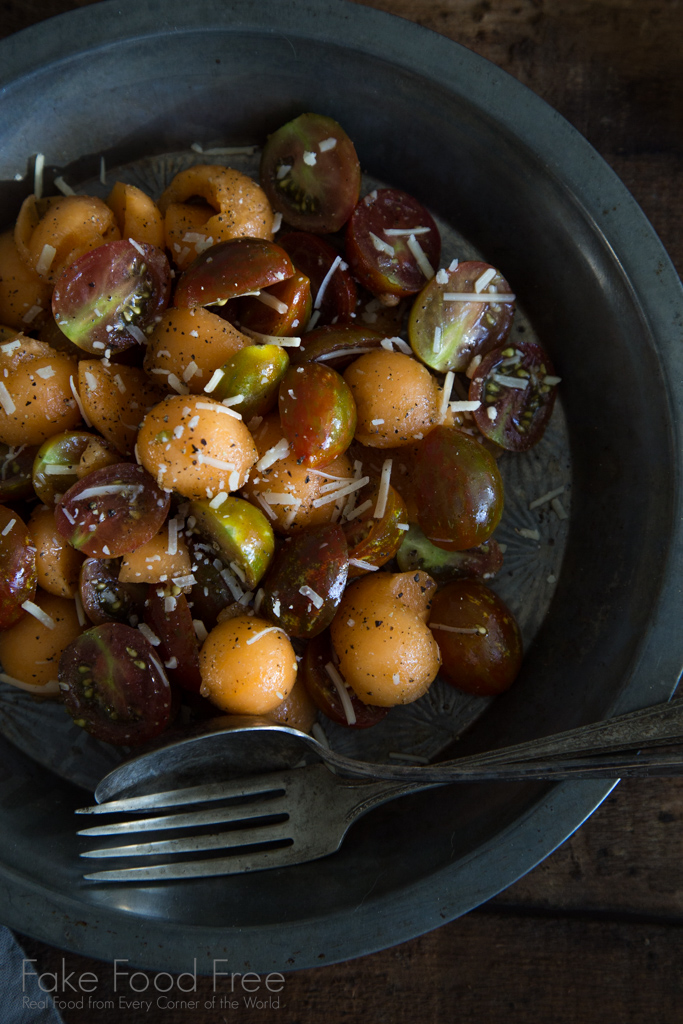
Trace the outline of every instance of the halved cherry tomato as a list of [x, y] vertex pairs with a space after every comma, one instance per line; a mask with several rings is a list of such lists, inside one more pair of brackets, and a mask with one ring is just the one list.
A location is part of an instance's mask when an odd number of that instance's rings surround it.
[[262, 289], [259, 296], [239, 298], [230, 303], [227, 317], [241, 327], [262, 334], [281, 337], [294, 337], [302, 334], [311, 316], [312, 304], [310, 280], [302, 273], [297, 270], [292, 277], [267, 289]]
[[188, 514], [196, 520], [195, 529], [211, 542], [216, 555], [232, 568], [250, 589], [255, 587], [267, 570], [273, 556], [275, 545], [272, 527], [261, 510], [246, 500], [227, 495], [218, 507], [208, 500], [191, 502]]
[[514, 313], [514, 296], [507, 281], [500, 273], [488, 264], [478, 261], [469, 261], [458, 264], [453, 270], [441, 271], [435, 276], [416, 298], [411, 311], [409, 323], [409, 339], [414, 352], [427, 365], [440, 372], [451, 370], [465, 372], [475, 355], [482, 355], [503, 343], [509, 334]]
[[142, 466], [122, 463], [95, 471], [71, 487], [55, 506], [55, 517], [58, 530], [72, 546], [95, 558], [113, 558], [134, 550], [157, 534], [166, 518], [170, 505], [170, 495], [161, 490]]
[[160, 661], [150, 644], [138, 630], [120, 623], [106, 623], [87, 630], [63, 652], [59, 665], [60, 696], [74, 722], [99, 739], [109, 743], [131, 746], [146, 742], [165, 730], [171, 717], [171, 689]]
[[79, 582], [80, 595], [85, 613], [92, 623], [96, 625], [114, 621], [130, 624], [132, 616], [134, 623], [142, 619], [147, 588], [142, 584], [120, 582], [118, 578], [119, 564], [115, 561], [108, 559], [87, 558], [81, 566]]
[[[307, 645], [301, 665], [301, 675], [307, 691], [316, 705], [326, 716], [339, 725], [350, 726], [346, 715], [337, 689], [325, 667], [328, 663], [333, 663], [333, 652], [329, 632], [323, 632]], [[348, 686], [347, 693], [355, 714], [355, 722], [349, 727], [359, 729], [373, 727], [387, 715], [389, 708], [363, 703]]]
[[294, 365], [317, 361], [339, 371], [343, 369], [358, 356], [379, 347], [385, 335], [379, 331], [350, 323], [321, 326], [304, 335], [301, 346], [292, 350], [291, 358]]
[[278, 390], [281, 382], [289, 366], [289, 357], [286, 350], [278, 345], [249, 345], [237, 352], [220, 368], [223, 375], [211, 395], [219, 401], [229, 398], [242, 397], [241, 401], [233, 404], [233, 408], [241, 414], [244, 421], [248, 423], [253, 416], [263, 416], [272, 410], [277, 403]]
[[171, 287], [170, 265], [163, 251], [155, 246], [123, 239], [104, 244], [82, 256], [63, 271], [56, 284], [52, 299], [52, 310], [60, 330], [78, 347], [97, 355], [104, 355], [106, 350], [119, 351], [146, 342], [146, 336], [153, 328], [155, 317], [165, 309], [169, 303]]
[[21, 605], [35, 597], [37, 586], [36, 550], [26, 525], [18, 515], [4, 506], [0, 506], [0, 629], [8, 628], [21, 619], [25, 612]]
[[305, 529], [295, 535], [282, 546], [264, 583], [262, 611], [292, 636], [306, 638], [314, 636], [321, 632], [330, 624], [343, 595], [349, 569], [346, 539], [340, 526], [331, 523]]
[[174, 299], [175, 307], [186, 308], [211, 305], [223, 305], [230, 299], [274, 285], [291, 277], [295, 271], [292, 262], [284, 249], [274, 243], [258, 238], [236, 238], [213, 245], [200, 254], [182, 274], [177, 284]]
[[193, 603], [192, 612], [194, 618], [203, 622], [208, 632], [216, 625], [219, 614], [235, 600], [226, 580], [221, 574], [222, 570], [228, 568], [218, 556], [213, 544], [197, 535], [187, 535], [186, 540], [191, 555], [193, 572], [196, 582], [192, 589], [191, 599]]
[[93, 434], [83, 431], [67, 431], [55, 435], [44, 442], [36, 453], [32, 469], [32, 481], [34, 490], [44, 504], [50, 505], [54, 503], [56, 495], [63, 494], [80, 479], [78, 470], [81, 457], [95, 437]]
[[453, 686], [465, 692], [483, 696], [501, 693], [512, 685], [520, 669], [522, 660], [522, 640], [515, 618], [501, 599], [481, 582], [473, 580], [458, 580], [447, 585], [437, 593], [432, 602], [429, 624], [440, 650], [442, 658], [441, 674]]
[[471, 382], [468, 398], [472, 401], [478, 401], [482, 404], [474, 413], [475, 422], [482, 434], [506, 450], [515, 451], [526, 451], [541, 439], [552, 414], [559, 380], [555, 375], [550, 359], [540, 345], [532, 342], [519, 342], [504, 348], [498, 348], [487, 354], [477, 368]]
[[459, 578], [469, 578], [490, 579], [499, 572], [503, 564], [503, 555], [499, 545], [495, 539], [491, 538], [478, 547], [460, 551], [446, 551], [430, 542], [416, 524], [411, 524], [396, 555], [398, 564], [402, 572], [421, 570], [426, 572], [439, 583], [447, 583]]
[[360, 188], [360, 166], [353, 144], [339, 124], [331, 118], [311, 113], [305, 113], [281, 127], [268, 138], [263, 150], [260, 174], [261, 184], [275, 210], [281, 212], [287, 223], [303, 230], [325, 233], [338, 231], [348, 219], [358, 199]]
[[453, 427], [438, 426], [420, 443], [419, 454], [414, 463], [415, 496], [419, 512], [419, 525], [431, 543], [448, 551], [463, 550], [478, 546], [489, 538], [500, 521], [503, 509], [503, 483], [494, 458], [484, 447], [467, 434]]
[[152, 584], [148, 589], [144, 615], [144, 620], [160, 642], [155, 651], [163, 662], [168, 678], [177, 685], [193, 693], [198, 693], [201, 685], [201, 678], [199, 666], [199, 647], [187, 598], [181, 592], [175, 596]]
[[0, 502], [26, 499], [33, 496], [32, 470], [34, 460], [39, 448], [22, 445], [18, 446], [9, 446], [5, 444], [0, 444]]
[[279, 387], [279, 409], [283, 433], [298, 460], [311, 468], [331, 462], [345, 451], [353, 439], [356, 427], [356, 405], [350, 389], [340, 374], [328, 367], [316, 362], [289, 368]]
[[[312, 326], [350, 322], [355, 311], [357, 300], [357, 288], [346, 264], [337, 250], [325, 240], [307, 232], [290, 232], [279, 237], [278, 242], [289, 255], [297, 269], [309, 278], [313, 303]], [[324, 292], [322, 287], [325, 282]]]
[[386, 305], [396, 305], [400, 298], [417, 293], [434, 274], [438, 267], [441, 251], [441, 238], [436, 224], [426, 208], [410, 195], [399, 190], [386, 188], [372, 191], [358, 203], [348, 223], [346, 234], [346, 250], [348, 262], [354, 274], [363, 285]]
[[[396, 490], [389, 484], [385, 508], [380, 517], [376, 516], [379, 487], [375, 484], [366, 490], [362, 490], [357, 499], [358, 509], [369, 499], [372, 504], [359, 516], [342, 524], [349, 548], [349, 558], [366, 562], [379, 567], [383, 566], [395, 556], [403, 541], [406, 533], [399, 527], [407, 525], [407, 512], [405, 504]], [[367, 570], [351, 565], [349, 571], [349, 579], [361, 575]]]

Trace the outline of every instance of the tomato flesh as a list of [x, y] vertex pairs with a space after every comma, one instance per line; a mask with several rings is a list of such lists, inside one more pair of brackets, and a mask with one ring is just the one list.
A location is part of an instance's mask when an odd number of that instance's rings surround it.
[[35, 597], [37, 587], [36, 550], [26, 525], [17, 514], [4, 506], [0, 506], [0, 629], [6, 629], [21, 619], [25, 614], [22, 603]]
[[360, 355], [380, 347], [385, 335], [376, 330], [353, 324], [322, 325], [303, 336], [300, 347], [292, 350], [291, 362], [295, 365], [318, 361], [336, 370], [341, 370]]
[[[440, 673], [451, 685], [465, 692], [482, 696], [500, 694], [512, 685], [520, 669], [522, 660], [522, 647], [521, 636], [515, 618], [501, 599], [481, 582], [472, 580], [458, 580], [447, 585], [438, 591], [432, 602], [429, 624], [441, 652], [442, 662]], [[450, 630], [436, 628], [440, 625], [449, 626]]]
[[[418, 295], [412, 307], [409, 322], [409, 339], [414, 352], [426, 365], [440, 372], [451, 370], [465, 372], [474, 356], [481, 355], [504, 343], [510, 331], [514, 313], [514, 301], [509, 284], [500, 273], [488, 264], [478, 261], [460, 262], [453, 270], [440, 271]], [[493, 297], [497, 294], [508, 297], [499, 301]], [[453, 299], [449, 296], [468, 296], [461, 299]]]
[[279, 386], [289, 366], [290, 361], [286, 350], [278, 345], [248, 345], [234, 354], [221, 369], [223, 375], [211, 395], [219, 401], [242, 396], [242, 400], [232, 406], [247, 423], [254, 416], [264, 416], [273, 409], [277, 402]]
[[280, 246], [266, 240], [255, 238], [237, 238], [215, 244], [202, 252], [181, 275], [175, 290], [174, 301], [176, 307], [191, 308], [215, 304], [222, 305], [228, 301], [248, 292], [258, 291], [288, 279], [294, 274], [294, 268], [288, 255]]
[[146, 593], [145, 585], [119, 582], [119, 563], [106, 559], [87, 558], [81, 566], [79, 582], [80, 596], [86, 616], [96, 625], [114, 621], [132, 625], [142, 618]]
[[518, 452], [528, 450], [541, 439], [551, 416], [556, 396], [558, 381], [549, 358], [540, 345], [532, 342], [520, 342], [513, 345], [496, 349], [486, 355], [475, 371], [469, 390], [469, 400], [482, 403], [474, 413], [475, 422], [482, 434], [504, 449]]
[[120, 463], [94, 471], [71, 487], [61, 498], [54, 509], [57, 528], [73, 547], [94, 558], [115, 558], [134, 550], [157, 534], [166, 519], [170, 505], [170, 495], [161, 490], [142, 466], [126, 463]]
[[135, 345], [144, 344], [154, 325], [155, 317], [165, 309], [170, 299], [171, 285], [170, 266], [164, 252], [153, 245], [135, 243], [124, 239], [103, 244], [82, 256], [63, 271], [56, 284], [52, 300], [53, 315], [61, 331], [78, 347], [97, 355], [104, 355], [107, 350], [121, 351]]
[[494, 458], [484, 447], [468, 435], [452, 427], [438, 426], [420, 443], [419, 456], [414, 463], [415, 498], [418, 506], [418, 523], [432, 544], [449, 551], [476, 547], [488, 539], [500, 521], [503, 509], [503, 483]]
[[[441, 240], [437, 225], [425, 207], [410, 195], [398, 189], [378, 189], [365, 196], [357, 205], [348, 223], [346, 234], [346, 253], [349, 264], [354, 274], [365, 287], [387, 305], [395, 305], [400, 298], [419, 292], [438, 268], [441, 251]], [[420, 265], [414, 251], [419, 246], [432, 272], [426, 273], [428, 267]]]
[[332, 461], [344, 452], [353, 440], [357, 417], [355, 401], [350, 389], [339, 373], [324, 365], [315, 362], [296, 367], [290, 367], [280, 385], [278, 402], [283, 433], [298, 460], [310, 467], [323, 466]]
[[348, 551], [343, 529], [335, 523], [304, 529], [291, 538], [280, 550], [264, 583], [263, 611], [292, 636], [306, 638], [317, 635], [329, 625], [341, 600], [348, 576]]
[[[342, 524], [349, 548], [349, 557], [379, 567], [383, 566], [395, 556], [403, 542], [405, 533], [400, 527], [407, 524], [408, 517], [405, 503], [397, 491], [389, 484], [385, 509], [380, 517], [375, 516], [379, 487], [374, 485], [370, 493], [371, 506], [359, 516]], [[367, 571], [351, 564], [349, 572], [350, 579], [362, 574]], [[366, 491], [362, 491], [357, 500], [358, 508], [364, 503]]]
[[187, 598], [181, 592], [175, 596], [152, 584], [148, 589], [144, 615], [144, 620], [160, 642], [156, 652], [163, 662], [168, 677], [171, 682], [193, 693], [199, 693], [201, 682], [199, 663], [199, 647]]
[[166, 730], [171, 716], [171, 689], [160, 661], [150, 644], [138, 630], [120, 623], [106, 623], [87, 630], [62, 653], [59, 667], [60, 697], [76, 723], [98, 739], [114, 744], [132, 746], [146, 742]]
[[416, 524], [411, 524], [396, 555], [399, 566], [402, 572], [417, 570], [426, 572], [439, 583], [445, 583], [460, 578], [469, 578], [490, 579], [499, 572], [503, 564], [503, 555], [499, 545], [495, 539], [491, 538], [478, 547], [460, 551], [446, 551], [430, 542]]
[[335, 233], [345, 224], [358, 200], [361, 180], [359, 161], [352, 142], [338, 123], [330, 117], [305, 112], [270, 135], [263, 149], [260, 173], [261, 184], [273, 208], [281, 213], [288, 224], [303, 230], [322, 233]]
[[0, 443], [0, 502], [25, 499], [33, 496], [32, 472], [33, 463], [39, 448], [21, 445], [17, 446], [10, 446]]
[[[341, 259], [340, 254], [330, 243], [315, 235], [307, 232], [290, 232], [279, 237], [279, 243], [288, 253], [297, 269], [309, 278], [313, 305], [311, 327], [329, 324], [350, 322], [355, 311], [357, 302], [357, 288], [345, 262]], [[321, 295], [321, 289], [327, 277], [327, 282]], [[328, 276], [334, 265], [334, 271]]]

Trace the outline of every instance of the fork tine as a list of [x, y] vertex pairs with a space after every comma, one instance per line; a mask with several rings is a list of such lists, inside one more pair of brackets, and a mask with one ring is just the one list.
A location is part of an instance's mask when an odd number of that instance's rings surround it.
[[246, 854], [206, 861], [194, 861], [169, 864], [108, 870], [83, 875], [86, 880], [121, 882], [138, 882], [207, 877], [236, 874], [281, 867], [303, 863], [335, 852], [331, 849], [311, 849], [305, 853], [294, 844], [283, 848], [257, 851]]
[[220, 799], [230, 799], [283, 790], [286, 782], [285, 776], [279, 772], [260, 775], [245, 779], [244, 777], [231, 781], [213, 783], [200, 786], [178, 789], [109, 801], [75, 810], [76, 814], [91, 814], [116, 813], [130, 811], [156, 810], [160, 808], [207, 802]]
[[81, 830], [76, 834], [89, 836], [127, 834], [139, 832], [191, 827], [242, 821], [252, 818], [267, 818], [288, 812], [287, 803], [283, 795], [263, 803], [209, 809], [116, 823], [110, 823]]
[[81, 853], [80, 857], [89, 858], [126, 857], [194, 852], [213, 849], [228, 849], [266, 842], [280, 842], [292, 839], [290, 821], [248, 829], [166, 840], [162, 840], [145, 843], [137, 843], [125, 846], [97, 848]]

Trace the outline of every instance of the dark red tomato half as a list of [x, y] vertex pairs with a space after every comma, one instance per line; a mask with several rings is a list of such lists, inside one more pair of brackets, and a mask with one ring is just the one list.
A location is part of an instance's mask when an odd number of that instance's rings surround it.
[[464, 550], [479, 546], [489, 538], [500, 521], [503, 509], [503, 483], [494, 458], [484, 447], [470, 436], [453, 427], [438, 426], [420, 443], [418, 456], [414, 462], [414, 481], [419, 525], [431, 543], [446, 550]]
[[170, 495], [159, 488], [153, 478], [138, 464], [120, 463], [94, 471], [72, 486], [62, 497], [55, 507], [55, 519], [57, 528], [73, 547], [94, 558], [115, 558], [134, 550], [152, 538], [160, 529], [166, 518], [170, 505]]
[[357, 418], [356, 406], [351, 390], [338, 372], [320, 363], [314, 362], [288, 369], [279, 387], [279, 410], [283, 433], [298, 461], [310, 467], [323, 466], [331, 462], [345, 451], [353, 440]]
[[504, 449], [517, 452], [528, 450], [542, 438], [551, 416], [555, 401], [559, 379], [555, 374], [547, 353], [538, 344], [531, 342], [519, 342], [514, 345], [496, 349], [486, 355], [477, 368], [471, 382], [468, 396], [471, 401], [478, 401], [482, 404], [474, 413], [475, 422], [483, 435]]
[[34, 459], [38, 451], [38, 447], [20, 446], [10, 446], [0, 443], [0, 502], [26, 499], [33, 496], [32, 473]]
[[328, 325], [312, 330], [303, 336], [301, 346], [291, 350], [291, 360], [294, 365], [301, 365], [309, 362], [318, 361], [336, 370], [340, 371], [360, 355], [380, 347], [385, 335], [379, 331], [355, 324], [346, 323], [334, 325]]
[[174, 297], [175, 306], [183, 308], [212, 305], [224, 305], [230, 300], [249, 292], [255, 292], [286, 280], [294, 274], [292, 262], [282, 247], [264, 239], [252, 238], [237, 238], [218, 243], [203, 251], [182, 274], [177, 284]]
[[6, 629], [18, 621], [25, 613], [22, 607], [22, 603], [35, 597], [37, 587], [36, 550], [26, 525], [16, 513], [4, 506], [0, 506], [0, 629]]
[[79, 581], [80, 596], [85, 613], [92, 623], [96, 625], [114, 621], [126, 624], [136, 624], [142, 617], [147, 588], [141, 584], [119, 582], [118, 575], [120, 566], [117, 561], [106, 559], [86, 558], [81, 567]]
[[468, 261], [457, 264], [456, 260], [448, 270], [442, 270], [427, 284], [414, 301], [409, 318], [409, 339], [414, 352], [426, 365], [440, 372], [451, 370], [465, 372], [474, 356], [484, 354], [505, 342], [509, 334], [514, 316], [515, 298], [506, 279], [494, 267], [480, 261]]
[[163, 588], [152, 585], [148, 588], [144, 616], [144, 620], [160, 642], [156, 652], [162, 660], [168, 677], [172, 682], [186, 690], [196, 693], [200, 691], [201, 679], [199, 664], [199, 647], [188, 602], [183, 593], [173, 596], [164, 592]]
[[345, 262], [341, 258], [340, 254], [330, 243], [315, 235], [305, 232], [290, 232], [278, 238], [278, 242], [291, 258], [296, 268], [310, 280], [313, 309], [311, 320], [311, 327], [351, 322], [356, 309], [357, 297], [357, 288]]
[[368, 194], [358, 203], [348, 223], [346, 234], [346, 254], [352, 272], [365, 287], [387, 305], [395, 305], [401, 297], [414, 294], [421, 290], [438, 269], [441, 251], [441, 238], [436, 224], [426, 208], [409, 194], [396, 189], [378, 189]]
[[117, 745], [132, 746], [146, 742], [163, 732], [169, 724], [172, 704], [171, 688], [160, 661], [152, 647], [138, 630], [120, 623], [106, 623], [87, 630], [63, 652], [59, 666], [60, 696], [74, 722], [98, 739]]
[[346, 223], [359, 197], [361, 177], [359, 161], [352, 142], [338, 123], [331, 118], [313, 113], [304, 113], [270, 135], [263, 149], [260, 172], [261, 183], [274, 209], [280, 212], [287, 223], [302, 230], [323, 233], [335, 233]]
[[429, 625], [441, 652], [442, 662], [440, 673], [451, 685], [465, 692], [482, 696], [498, 694], [508, 689], [515, 680], [522, 663], [522, 644], [520, 632], [514, 616], [501, 599], [481, 582], [472, 580], [459, 580], [448, 584], [438, 591], [432, 602]]
[[52, 299], [53, 316], [61, 331], [78, 347], [96, 355], [104, 355], [106, 350], [119, 351], [145, 343], [157, 316], [169, 303], [171, 288], [170, 266], [164, 252], [153, 245], [136, 243], [123, 239], [104, 244], [82, 256], [62, 272], [56, 284]]
[[364, 729], [375, 725], [385, 717], [390, 708], [376, 706], [363, 703], [352, 690], [347, 688], [347, 692], [355, 715], [355, 722], [350, 727], [337, 689], [325, 666], [333, 661], [333, 655], [329, 632], [324, 632], [310, 641], [307, 646], [301, 666], [301, 677], [309, 695], [320, 711], [337, 724], [358, 729]]
[[342, 527], [331, 523], [305, 529], [295, 534], [281, 547], [263, 584], [264, 594], [262, 608], [269, 618], [285, 629], [292, 637], [309, 638], [321, 633], [331, 622], [342, 597], [347, 580], [349, 564], [346, 539]]

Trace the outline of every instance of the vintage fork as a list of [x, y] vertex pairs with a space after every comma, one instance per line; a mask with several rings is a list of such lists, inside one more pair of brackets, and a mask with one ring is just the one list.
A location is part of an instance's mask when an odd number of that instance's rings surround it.
[[[120, 837], [171, 830], [184, 834], [169, 839], [101, 847], [83, 852], [81, 857], [96, 858], [162, 857], [166, 862], [149, 866], [118, 867], [86, 874], [86, 880], [140, 882], [233, 874], [303, 863], [337, 851], [350, 825], [369, 810], [396, 798], [454, 781], [586, 779], [683, 774], [683, 753], [660, 749], [683, 740], [683, 699], [496, 751], [432, 765], [404, 767], [357, 762], [326, 749], [324, 758], [334, 769], [319, 763], [209, 784], [189, 786], [110, 800], [76, 813], [145, 813], [189, 807], [194, 809], [82, 829], [79, 835]], [[291, 741], [292, 730], [265, 726], [270, 738]], [[207, 851], [230, 851], [230, 855], [197, 859], [194, 855]], [[310, 738], [297, 734], [296, 741], [311, 746]], [[168, 860], [181, 853], [193, 858], [180, 861]], [[224, 831], [206, 831], [217, 825], [228, 826]], [[142, 766], [152, 755], [145, 755], [136, 762]], [[347, 779], [339, 771], [356, 776]]]

